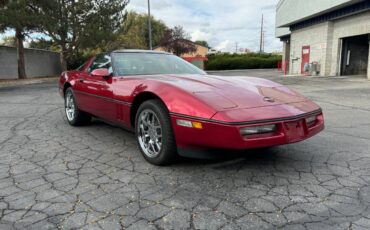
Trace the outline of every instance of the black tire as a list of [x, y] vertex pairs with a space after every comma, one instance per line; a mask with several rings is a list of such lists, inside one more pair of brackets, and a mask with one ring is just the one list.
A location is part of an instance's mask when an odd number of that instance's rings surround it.
[[[154, 99], [146, 101], [140, 105], [136, 114], [135, 121], [135, 134], [138, 146], [142, 154], [147, 161], [152, 164], [161, 166], [170, 164], [174, 162], [178, 155], [177, 150], [175, 139], [170, 119], [169, 113], [166, 106], [158, 99]], [[161, 128], [160, 132], [162, 136], [161, 139], [161, 147], [159, 151], [158, 155], [150, 157], [146, 152], [144, 146], [139, 142], [142, 137], [139, 125], [139, 118], [146, 112], [153, 112], [158, 119], [160, 124], [159, 125]], [[154, 132], [157, 133], [157, 131]]]
[[[83, 112], [78, 109], [74, 94], [74, 93], [71, 87], [70, 87], [66, 89], [64, 96], [64, 104], [66, 116], [68, 123], [73, 126], [80, 126], [89, 124], [91, 121], [92, 117], [84, 112]], [[72, 100], [74, 107], [73, 105], [73, 110], [70, 105], [68, 109], [72, 109], [74, 113], [72, 117], [67, 114], [67, 103], [68, 97], [72, 97], [70, 99]]]

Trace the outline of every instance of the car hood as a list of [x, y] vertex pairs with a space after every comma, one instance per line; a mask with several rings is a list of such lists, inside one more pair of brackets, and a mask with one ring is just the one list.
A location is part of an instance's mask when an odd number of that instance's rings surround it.
[[154, 77], [157, 80], [163, 81], [182, 89], [192, 94], [200, 100], [201, 100], [218, 110], [235, 109], [241, 109], [280, 105], [307, 101], [308, 99], [284, 86], [279, 84], [262, 78], [246, 77], [238, 77], [206, 75], [163, 75]]

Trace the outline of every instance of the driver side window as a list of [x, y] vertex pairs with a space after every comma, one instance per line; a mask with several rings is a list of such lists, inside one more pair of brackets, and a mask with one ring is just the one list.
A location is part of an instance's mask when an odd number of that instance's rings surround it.
[[101, 68], [105, 68], [108, 69], [112, 74], [112, 71], [111, 58], [109, 54], [99, 54], [101, 55], [97, 55], [93, 62], [87, 70], [90, 74], [93, 70]]

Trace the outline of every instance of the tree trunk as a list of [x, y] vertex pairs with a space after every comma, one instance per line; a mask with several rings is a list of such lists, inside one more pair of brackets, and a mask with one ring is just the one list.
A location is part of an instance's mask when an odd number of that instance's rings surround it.
[[24, 37], [24, 36], [21, 29], [17, 28], [16, 31], [16, 41], [17, 54], [18, 68], [18, 78], [21, 79], [25, 79], [27, 78], [25, 68], [24, 49], [23, 41]]
[[67, 69], [66, 52], [67, 53], [66, 45], [64, 44], [62, 44], [61, 47], [61, 52], [60, 57], [61, 67], [63, 71], [66, 71]]

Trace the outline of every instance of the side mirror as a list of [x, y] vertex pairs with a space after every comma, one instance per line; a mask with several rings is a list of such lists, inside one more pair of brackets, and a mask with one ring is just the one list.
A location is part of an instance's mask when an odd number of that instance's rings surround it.
[[100, 69], [96, 69], [91, 72], [91, 73], [93, 76], [104, 77], [109, 77], [111, 74], [108, 69], [104, 68], [98, 68]]

